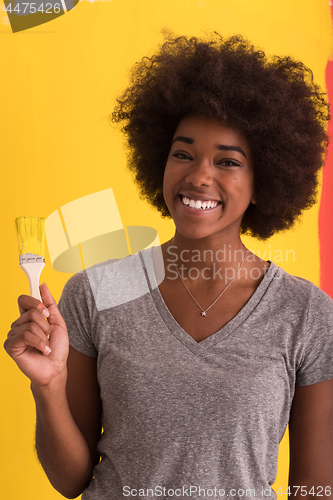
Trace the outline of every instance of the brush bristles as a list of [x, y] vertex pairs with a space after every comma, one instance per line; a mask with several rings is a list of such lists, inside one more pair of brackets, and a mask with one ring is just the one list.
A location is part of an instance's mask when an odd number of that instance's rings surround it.
[[18, 237], [19, 247], [19, 254], [22, 255], [26, 254], [26, 253], [38, 255], [44, 257], [45, 223], [45, 218], [41, 217], [20, 217], [15, 219], [16, 228]]

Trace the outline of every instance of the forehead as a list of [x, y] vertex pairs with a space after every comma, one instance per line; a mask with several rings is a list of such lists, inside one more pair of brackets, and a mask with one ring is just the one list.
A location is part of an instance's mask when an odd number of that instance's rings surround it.
[[217, 144], [239, 145], [246, 148], [249, 153], [250, 149], [247, 139], [244, 134], [238, 129], [228, 126], [221, 120], [200, 115], [189, 115], [181, 120], [174, 134], [174, 138], [180, 135], [193, 139], [194, 143]]

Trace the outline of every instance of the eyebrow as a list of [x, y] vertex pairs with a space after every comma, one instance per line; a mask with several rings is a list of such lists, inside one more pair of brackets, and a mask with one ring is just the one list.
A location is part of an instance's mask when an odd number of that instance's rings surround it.
[[[235, 151], [240, 153], [246, 158], [247, 158], [245, 153], [241, 148], [237, 146], [225, 145], [219, 145], [218, 144], [217, 149], [225, 151]], [[183, 142], [189, 144], [193, 144], [194, 140], [188, 137], [184, 136], [178, 136], [173, 139], [172, 144], [173, 144], [177, 141]]]

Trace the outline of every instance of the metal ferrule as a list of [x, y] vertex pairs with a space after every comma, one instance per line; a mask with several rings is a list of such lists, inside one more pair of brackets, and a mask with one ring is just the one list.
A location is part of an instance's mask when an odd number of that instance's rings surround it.
[[19, 257], [20, 261], [20, 265], [30, 263], [41, 262], [45, 262], [45, 259], [41, 256], [36, 254], [26, 253], [24, 255], [20, 255]]

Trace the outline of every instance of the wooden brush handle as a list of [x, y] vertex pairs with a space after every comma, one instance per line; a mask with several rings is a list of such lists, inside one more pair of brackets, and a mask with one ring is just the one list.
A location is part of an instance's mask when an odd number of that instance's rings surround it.
[[39, 281], [40, 275], [45, 265], [45, 262], [32, 262], [28, 263], [22, 263], [20, 266], [27, 276], [29, 281], [30, 289], [30, 295], [38, 300], [42, 301], [39, 290]]

